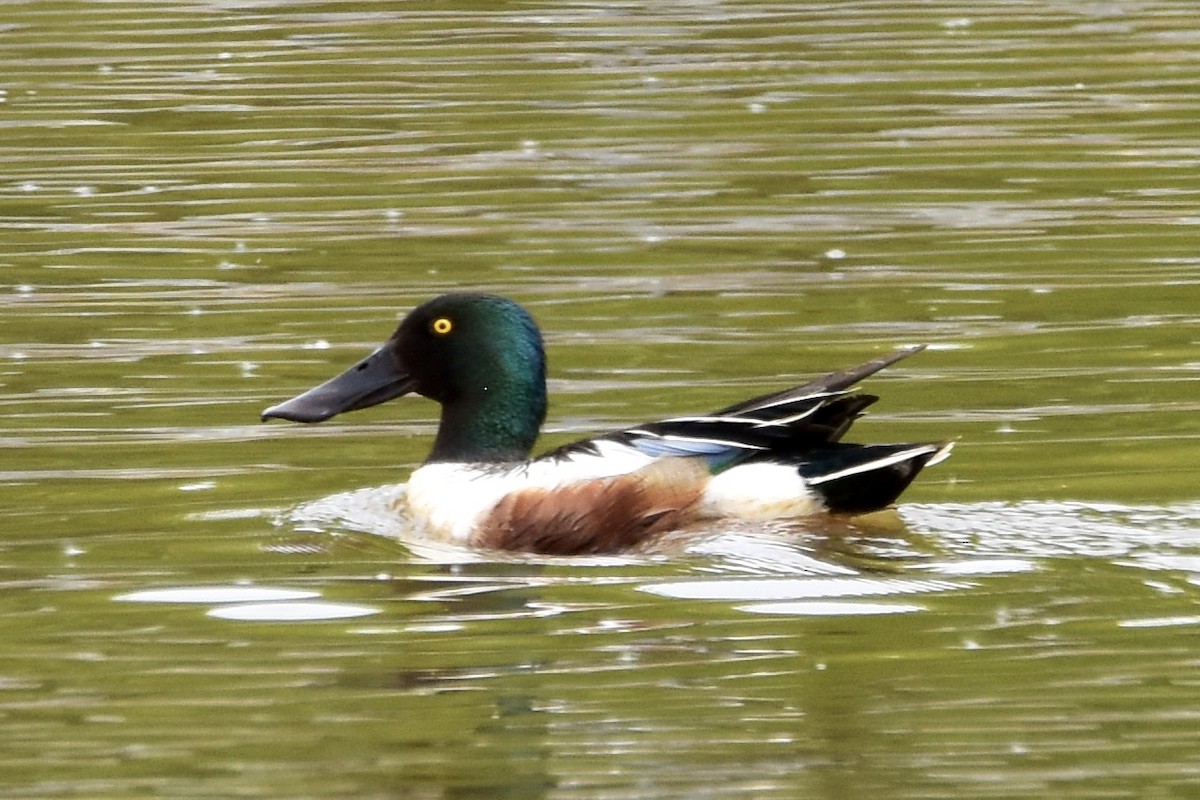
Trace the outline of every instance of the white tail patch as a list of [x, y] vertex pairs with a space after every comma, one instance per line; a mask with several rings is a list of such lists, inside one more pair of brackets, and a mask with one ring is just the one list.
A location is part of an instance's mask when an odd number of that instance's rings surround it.
[[798, 517], [819, 513], [825, 510], [824, 504], [808, 487], [794, 465], [765, 462], [755, 462], [734, 467], [711, 477], [705, 490], [699, 514], [704, 517], [711, 518], [731, 517], [748, 520], [762, 520]]

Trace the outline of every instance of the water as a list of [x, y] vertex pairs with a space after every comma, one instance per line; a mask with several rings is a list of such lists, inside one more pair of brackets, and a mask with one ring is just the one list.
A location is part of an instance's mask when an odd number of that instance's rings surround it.
[[[1196, 492], [1198, 332], [1196, 31], [1191, 3], [800, 4], [83, 4], [40, 2], [6, 6], [0, 86], [0, 452], [0, 627], [0, 793], [7, 797], [905, 797], [1175, 797], [1194, 792], [1200, 515]], [[386, 502], [430, 445], [434, 407], [411, 398], [311, 428], [258, 423], [258, 411], [341, 370], [383, 339], [402, 310], [443, 290], [466, 287], [501, 292], [528, 304], [546, 330], [552, 381], [547, 447], [608, 427], [717, 406], [919, 341], [931, 349], [869, 381], [882, 400], [854, 429], [866, 441], [960, 438], [954, 457], [921, 477], [891, 517], [778, 531], [733, 527], [607, 559], [505, 558], [402, 541]]]

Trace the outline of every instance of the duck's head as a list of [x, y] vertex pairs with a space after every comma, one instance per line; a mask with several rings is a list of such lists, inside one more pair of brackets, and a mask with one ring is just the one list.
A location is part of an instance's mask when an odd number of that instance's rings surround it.
[[323, 421], [343, 412], [370, 407], [413, 391], [441, 403], [442, 415], [430, 461], [491, 461], [518, 460], [529, 456], [546, 411], [545, 366], [541, 336], [531, 316], [522, 307], [505, 298], [486, 294], [458, 293], [438, 297], [410, 311], [391, 338], [362, 361], [336, 377], [300, 395], [265, 410], [261, 416], [310, 423]]

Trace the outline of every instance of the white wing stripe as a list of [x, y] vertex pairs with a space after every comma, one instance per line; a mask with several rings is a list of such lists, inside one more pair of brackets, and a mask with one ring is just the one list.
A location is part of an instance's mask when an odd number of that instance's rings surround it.
[[627, 434], [665, 442], [691, 443], [698, 444], [708, 444], [742, 450], [766, 450], [770, 447], [750, 444], [745, 442], [707, 437], [692, 437], [673, 434], [661, 434], [641, 429], [630, 429], [623, 432]]
[[684, 443], [691, 443], [710, 444], [744, 450], [766, 450], [770, 448], [765, 446], [749, 444], [745, 442], [717, 439], [705, 437], [690, 437], [674, 435], [659, 436], [660, 440]]
[[789, 417], [768, 421], [761, 422], [755, 427], [761, 427], [776, 426], [785, 427], [795, 422], [810, 416], [820, 409], [824, 407], [824, 404], [818, 404], [802, 412]]
[[868, 462], [858, 464], [836, 472], [818, 476], [811, 476], [807, 478], [808, 485], [816, 485], [852, 475], [869, 472], [909, 460], [919, 455], [935, 452], [939, 449], [939, 445], [924, 445], [895, 453], [885, 457]]
[[661, 424], [676, 424], [680, 423], [684, 424], [693, 423], [701, 424], [714, 423], [747, 425], [772, 424], [768, 421], [749, 417], [727, 416], [696, 416], [694, 417], [680, 417], [663, 420]]
[[844, 390], [836, 392], [817, 392], [810, 394], [799, 396], [788, 396], [769, 402], [763, 402], [755, 404], [745, 409], [743, 413], [750, 413], [795, 403], [837, 397], [847, 394]]
[[766, 419], [749, 416], [708, 416], [680, 417], [663, 420], [663, 424], [728, 424], [757, 427], [785, 427], [809, 416], [824, 407], [824, 403], [818, 403], [794, 415], [776, 419]]

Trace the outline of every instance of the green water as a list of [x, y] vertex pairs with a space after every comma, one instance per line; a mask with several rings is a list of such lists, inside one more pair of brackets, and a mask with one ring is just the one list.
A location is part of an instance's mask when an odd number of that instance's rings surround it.
[[[0, 33], [0, 721], [0, 794], [5, 797], [724, 798], [1189, 797], [1196, 791], [1200, 607], [1200, 502], [1196, 491], [1200, 361], [1200, 150], [1196, 14], [1191, 2], [830, 4], [58, 3], [7, 3]], [[258, 411], [336, 373], [384, 339], [404, 309], [452, 287], [502, 292], [530, 306], [548, 336], [552, 402], [545, 445], [659, 416], [704, 411], [917, 341], [931, 349], [869, 381], [882, 400], [854, 432], [868, 441], [960, 439], [954, 458], [919, 478], [890, 522], [778, 532], [743, 530], [607, 561], [494, 558], [400, 542], [381, 499], [428, 450], [436, 408], [411, 398], [313, 427], [259, 424]], [[236, 601], [235, 588], [308, 591], [315, 606]], [[197, 588], [218, 594], [145, 603], [143, 592]], [[368, 615], [320, 621], [311, 616], [346, 605]]]

